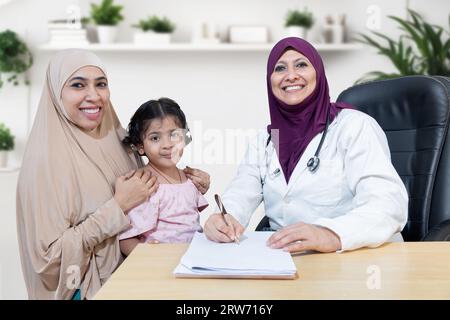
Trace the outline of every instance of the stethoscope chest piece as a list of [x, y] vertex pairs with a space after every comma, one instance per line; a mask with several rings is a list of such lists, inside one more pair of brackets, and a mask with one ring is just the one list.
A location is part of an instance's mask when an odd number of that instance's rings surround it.
[[320, 162], [320, 160], [318, 156], [314, 156], [308, 160], [307, 165], [308, 169], [312, 172], [314, 172], [318, 169]]

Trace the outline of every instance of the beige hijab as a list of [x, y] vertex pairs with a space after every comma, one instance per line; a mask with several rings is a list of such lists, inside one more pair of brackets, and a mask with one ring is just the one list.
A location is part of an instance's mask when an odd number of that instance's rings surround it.
[[17, 189], [17, 223], [19, 244], [23, 271], [30, 299], [71, 299], [76, 289], [80, 287], [82, 298], [92, 298], [102, 285], [122, 261], [117, 234], [126, 228], [129, 222], [113, 198], [113, 186], [116, 178], [138, 167], [138, 160], [124, 150], [121, 141], [125, 133], [110, 102], [105, 107], [103, 121], [99, 127], [88, 135], [71, 122], [61, 100], [61, 94], [64, 84], [74, 72], [85, 66], [96, 66], [106, 73], [99, 58], [92, 53], [80, 50], [66, 50], [57, 54], [51, 59], [47, 71], [46, 80], [36, 116], [26, 149]]

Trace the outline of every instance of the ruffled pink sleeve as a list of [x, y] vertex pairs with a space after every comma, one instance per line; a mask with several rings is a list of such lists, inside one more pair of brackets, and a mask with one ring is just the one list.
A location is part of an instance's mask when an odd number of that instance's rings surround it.
[[197, 203], [198, 211], [200, 212], [204, 210], [209, 205], [208, 202], [204, 196], [197, 190], [198, 197], [197, 198]]
[[132, 209], [128, 214], [130, 221], [130, 228], [125, 231], [119, 235], [119, 240], [130, 238], [141, 235], [156, 228], [159, 215], [159, 200], [158, 193], [156, 193], [146, 202]]

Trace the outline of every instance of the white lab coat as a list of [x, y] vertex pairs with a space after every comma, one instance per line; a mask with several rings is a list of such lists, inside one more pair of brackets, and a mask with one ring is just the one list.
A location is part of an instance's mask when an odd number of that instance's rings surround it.
[[[405, 187], [391, 163], [389, 147], [384, 133], [376, 121], [365, 113], [345, 108], [337, 116], [330, 125], [319, 156], [321, 165], [314, 174], [307, 169], [307, 161], [314, 155], [322, 135], [318, 134], [309, 144], [296, 166], [287, 185], [272, 142], [266, 147], [268, 132], [262, 132], [250, 143], [245, 157], [240, 165], [236, 176], [223, 194], [222, 199], [227, 211], [240, 221], [243, 226], [247, 226], [251, 216], [260, 203], [264, 201], [265, 215], [269, 217], [271, 228], [275, 230], [300, 221], [329, 228], [341, 238], [342, 251], [356, 249], [364, 246], [375, 247], [395, 237], [402, 239], [400, 233], [407, 221], [408, 197]], [[280, 174], [275, 175], [276, 169], [280, 169]]]

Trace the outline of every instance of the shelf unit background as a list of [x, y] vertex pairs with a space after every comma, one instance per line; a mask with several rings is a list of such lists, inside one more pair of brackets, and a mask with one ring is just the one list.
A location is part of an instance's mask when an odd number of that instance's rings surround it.
[[[357, 0], [303, 0], [227, 0], [151, 0], [115, 0], [125, 6], [124, 13], [125, 19], [119, 26], [119, 43], [109, 46], [92, 44], [86, 48], [95, 51], [106, 65], [111, 87], [111, 99], [123, 125], [127, 125], [130, 117], [139, 105], [148, 99], [167, 96], [177, 100], [186, 113], [193, 135], [193, 142], [185, 151], [192, 161], [187, 162], [209, 172], [212, 177], [211, 189], [207, 195], [211, 205], [201, 216], [203, 221], [214, 208], [212, 194], [221, 193], [235, 174], [237, 165], [245, 150], [246, 136], [258, 129], [264, 129], [269, 120], [268, 116], [265, 69], [271, 44], [245, 46], [241, 45], [195, 46], [189, 44], [193, 26], [200, 21], [216, 22], [222, 41], [226, 40], [226, 29], [232, 25], [263, 25], [269, 27], [271, 43], [283, 36], [283, 19], [288, 9], [308, 7], [317, 17], [316, 24], [307, 36], [310, 41], [319, 42], [320, 27], [324, 16], [330, 13], [345, 13], [347, 18], [347, 42], [357, 32], [367, 33], [368, 10], [372, 5], [380, 9], [380, 32], [394, 38], [400, 33], [396, 24], [385, 17], [392, 15], [406, 18], [406, 5], [423, 14], [432, 23], [448, 26], [449, 0]], [[0, 120], [8, 125], [16, 136], [16, 147], [13, 157], [13, 165], [19, 165], [40, 97], [49, 58], [60, 48], [46, 45], [48, 38], [47, 21], [66, 17], [68, 5], [79, 4], [84, 17], [89, 13], [90, 3], [100, 0], [0, 0], [0, 30], [11, 29], [19, 33], [33, 49], [35, 63], [29, 72], [30, 86], [11, 87], [7, 85], [0, 90]], [[0, 172], [0, 202], [3, 214], [0, 268], [0, 299], [26, 299], [17, 246], [15, 219], [15, 193], [18, 171]], [[332, 101], [343, 90], [368, 71], [377, 70], [392, 72], [393, 68], [386, 58], [377, 55], [375, 50], [357, 45], [331, 46], [319, 44], [318, 48], [325, 64]], [[130, 26], [150, 14], [166, 15], [178, 25], [171, 45], [159, 47], [137, 47], [131, 44], [134, 29]], [[213, 154], [214, 145], [225, 146], [225, 142], [218, 139], [229, 131], [236, 133], [241, 132], [224, 154]]]
[[[95, 43], [76, 47], [97, 52], [153, 52], [164, 51], [169, 52], [173, 51], [180, 52], [199, 52], [203, 51], [226, 52], [264, 52], [268, 53], [274, 45], [274, 43], [250, 44], [235, 44], [229, 43], [211, 44], [180, 43], [137, 45], [132, 43], [122, 42], [124, 43], [103, 44]], [[319, 43], [317, 44], [313, 44], [319, 52], [329, 52], [346, 51], [359, 50], [363, 48], [363, 45], [359, 43], [353, 43], [331, 44]], [[47, 51], [56, 51], [65, 49], [69, 46], [49, 43], [38, 46], [38, 50]]]

